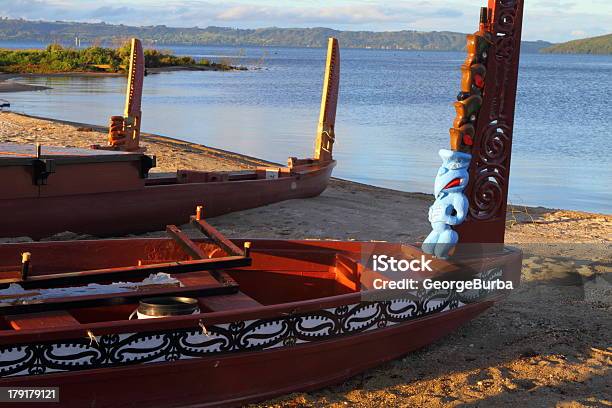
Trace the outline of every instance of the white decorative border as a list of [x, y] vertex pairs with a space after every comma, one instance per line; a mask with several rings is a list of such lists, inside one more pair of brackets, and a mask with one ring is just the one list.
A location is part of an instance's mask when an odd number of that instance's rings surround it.
[[[247, 351], [264, 350], [326, 340], [331, 338], [379, 329], [460, 307], [479, 300], [491, 293], [487, 290], [459, 292], [451, 290], [421, 290], [403, 293], [401, 298], [382, 301], [368, 301], [300, 314], [268, 319], [259, 319], [214, 325], [205, 328], [169, 330], [165, 331], [103, 335], [91, 339], [87, 338], [0, 347], [0, 377], [35, 375], [78, 370], [182, 360], [204, 357], [211, 354], [232, 353]], [[496, 268], [481, 274], [480, 279], [491, 281], [501, 279], [502, 269]]]

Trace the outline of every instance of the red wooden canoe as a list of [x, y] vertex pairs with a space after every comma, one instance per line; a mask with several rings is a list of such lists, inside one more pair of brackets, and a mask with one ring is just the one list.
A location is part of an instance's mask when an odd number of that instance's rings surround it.
[[152, 164], [146, 155], [130, 152], [42, 147], [42, 156], [36, 157], [34, 145], [0, 144], [0, 177], [6, 181], [0, 195], [0, 237], [28, 236], [36, 239], [65, 231], [103, 236], [121, 235], [164, 229], [166, 225], [183, 223], [189, 217], [196, 205], [205, 204], [207, 216], [214, 216], [264, 205], [284, 200], [317, 196], [325, 190], [336, 161], [301, 160], [289, 167], [263, 167], [253, 171], [219, 172], [178, 171], [175, 175], [164, 177], [145, 177]]
[[[522, 0], [489, 0], [489, 8], [482, 10], [482, 26], [500, 35], [491, 36], [490, 65], [484, 97], [483, 120], [493, 118], [492, 129], [503, 127], [503, 132], [483, 133], [484, 125], [478, 125], [473, 142], [478, 159], [472, 162], [478, 178], [470, 177], [470, 214], [460, 233], [464, 243], [481, 242], [472, 248], [460, 245], [449, 260], [432, 258], [415, 246], [393, 243], [256, 240], [228, 240], [196, 215], [191, 222], [211, 239], [194, 241], [173, 225], [166, 227], [171, 239], [131, 239], [11, 244], [0, 245], [0, 285], [14, 285], [0, 291], [0, 387], [59, 387], [59, 400], [65, 406], [119, 407], [124, 406], [234, 406], [295, 391], [307, 390], [340, 381], [352, 375], [433, 342], [478, 315], [504, 296], [520, 282], [521, 251], [503, 247], [503, 235], [522, 9]], [[387, 275], [375, 270], [374, 255], [387, 255], [422, 268]], [[194, 313], [146, 319], [146, 307], [165, 305], [197, 306]], [[334, 128], [323, 128], [317, 143], [321, 159], [329, 160]], [[416, 281], [416, 287], [386, 289], [379, 284], [409, 281]], [[36, 180], [48, 163], [36, 162]], [[137, 310], [139, 319], [129, 319]]]
[[[300, 390], [307, 390], [338, 382], [352, 375], [433, 342], [484, 311], [509, 291], [491, 289], [460, 291], [452, 288], [391, 291], [372, 288], [377, 276], [367, 261], [374, 254], [388, 254], [404, 259], [418, 259], [422, 254], [418, 247], [389, 243], [252, 240], [250, 251], [231, 257], [210, 241], [182, 239], [132, 239], [14, 244], [0, 245], [3, 282], [11, 281], [23, 252], [31, 253], [28, 277], [23, 283], [28, 293], [40, 293], [43, 289], [86, 282], [138, 281], [162, 264], [183, 286], [112, 294], [78, 295], [44, 299], [24, 295], [20, 303], [0, 294], [0, 386], [59, 387], [61, 405], [71, 407], [172, 406], [233, 406]], [[519, 284], [521, 251], [508, 249], [486, 256], [457, 258], [451, 261], [433, 260], [431, 272], [405, 274], [403, 278], [453, 280], [509, 281]], [[139, 298], [154, 296], [190, 296], [198, 300], [199, 314], [140, 320], [128, 320]], [[226, 262], [225, 279], [217, 280], [208, 269], [222, 268], [216, 262]], [[226, 241], [220, 244], [240, 248], [245, 241]], [[190, 260], [189, 253], [202, 255], [203, 259]]]
[[339, 48], [337, 39], [329, 38], [320, 114], [313, 158], [303, 159], [289, 158], [287, 167], [269, 166], [250, 171], [230, 172], [206, 172], [182, 170], [168, 177], [148, 177], [148, 172], [155, 164], [155, 159], [144, 154], [138, 143], [142, 116], [140, 110], [144, 71], [144, 57], [140, 41], [133, 39], [129, 79], [126, 94], [126, 108], [124, 116], [112, 116], [109, 131], [109, 146], [86, 149], [43, 147], [37, 150], [36, 146], [5, 143], [0, 145], [0, 179], [4, 180], [0, 198], [0, 237], [28, 236], [37, 239], [65, 231], [103, 236], [116, 236], [164, 229], [167, 224], [176, 224], [184, 221], [197, 205], [206, 204], [206, 215], [210, 217], [269, 204], [285, 200], [317, 196], [325, 190], [336, 162], [332, 157], [335, 121], [339, 84]]

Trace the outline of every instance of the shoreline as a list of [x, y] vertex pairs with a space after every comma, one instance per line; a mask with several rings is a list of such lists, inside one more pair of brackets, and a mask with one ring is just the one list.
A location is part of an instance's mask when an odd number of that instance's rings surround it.
[[[452, 406], [562, 406], [582, 407], [609, 404], [608, 384], [612, 381], [612, 346], [610, 342], [612, 301], [610, 254], [612, 250], [612, 216], [534, 207], [516, 207], [509, 210], [505, 241], [524, 250], [520, 288], [514, 288], [509, 297], [451, 334], [424, 348], [355, 376], [342, 383], [314, 391], [295, 393], [251, 406], [255, 407], [318, 406], [425, 406], [440, 408]], [[249, 238], [384, 241], [412, 243], [421, 241], [430, 231], [427, 214], [433, 195], [390, 190], [334, 178], [325, 192], [317, 197], [286, 201], [209, 219], [211, 224], [229, 237]], [[106, 141], [106, 127], [39, 118], [3, 111], [0, 115], [0, 142], [34, 143], [82, 147]], [[229, 170], [249, 168], [265, 162], [252, 157], [163, 136], [143, 134], [142, 145], [158, 157], [158, 172], [176, 171], [179, 167], [201, 170]], [[49, 239], [85, 239], [93, 237], [63, 233]], [[150, 237], [164, 237], [165, 231], [145, 234]], [[28, 242], [22, 237], [1, 242]]]
[[[127, 73], [119, 72], [102, 72], [78, 71], [76, 72], [62, 72], [40, 73], [12, 73], [0, 72], [0, 93], [22, 92], [52, 89], [51, 87], [36, 85], [24, 84], [10, 80], [15, 79], [33, 77], [122, 77], [127, 75]], [[146, 75], [155, 75], [165, 73], [184, 71], [208, 71], [222, 72], [241, 71], [245, 71], [249, 68], [238, 66], [233, 66], [229, 69], [224, 69], [212, 66], [203, 66], [175, 66], [151, 68], [146, 68]]]
[[24, 92], [31, 91], [37, 91], [41, 90], [52, 89], [49, 87], [36, 85], [32, 85], [24, 84], [9, 80], [15, 78], [17, 78], [21, 75], [9, 73], [0, 73], [0, 93]]
[[[173, 145], [177, 147], [188, 149], [197, 149], [208, 155], [217, 156], [224, 159], [231, 159], [244, 164], [253, 166], [262, 165], [281, 166], [282, 164], [277, 163], [251, 156], [222, 149], [195, 143], [167, 136], [144, 132], [141, 132], [141, 137], [144, 142], [154, 142], [156, 141]], [[106, 134], [108, 127], [106, 126], [90, 124], [82, 122], [77, 122], [21, 113], [9, 112], [22, 117], [38, 120], [42, 120], [60, 124], [67, 125], [78, 128], [85, 128]]]
[[[225, 161], [231, 161], [248, 166], [284, 166], [285, 164], [278, 163], [241, 153], [187, 141], [169, 136], [145, 132], [141, 132], [141, 142], [146, 143], [160, 143], [170, 145], [182, 149], [197, 150], [204, 154], [215, 157]], [[612, 214], [594, 212], [537, 205], [514, 205], [508, 202], [508, 214], [522, 219], [528, 211], [531, 215], [549, 212], [563, 212], [580, 216], [612, 217]], [[41, 120], [83, 129], [88, 129], [106, 134], [107, 126], [65, 120], [23, 113], [19, 113], [8, 110], [7, 113], [35, 120]], [[330, 180], [353, 184], [360, 187], [378, 189], [392, 193], [409, 194], [433, 202], [433, 194], [414, 191], [405, 191], [362, 183], [332, 176]], [[0, 74], [0, 86], [2, 83], [2, 74]]]

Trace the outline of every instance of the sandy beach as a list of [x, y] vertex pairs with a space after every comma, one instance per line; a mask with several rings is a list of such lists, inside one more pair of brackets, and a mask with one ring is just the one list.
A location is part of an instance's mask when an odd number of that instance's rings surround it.
[[[611, 317], [612, 299], [612, 216], [538, 207], [511, 207], [507, 216], [506, 243], [524, 249], [522, 285], [508, 298], [454, 333], [423, 349], [354, 377], [342, 384], [313, 392], [288, 395], [256, 406], [294, 407], [351, 406], [359, 407], [414, 406], [443, 407], [470, 406], [497, 407], [501, 406], [570, 407], [612, 406], [612, 321]], [[429, 231], [426, 212], [433, 199], [432, 195], [395, 191], [333, 178], [328, 189], [318, 198], [288, 201], [211, 219], [212, 224], [230, 237], [271, 238], [305, 238], [415, 242], [423, 239]], [[33, 143], [83, 147], [106, 142], [106, 128], [41, 119], [3, 111], [0, 115], [0, 142]], [[144, 133], [143, 144], [149, 153], [157, 156], [157, 172], [170, 172], [180, 168], [207, 170], [243, 169], [266, 163], [262, 160], [214, 148]]]
[[13, 74], [0, 73], [0, 93], [20, 92], [29, 91], [34, 91], [48, 89], [50, 88], [43, 86], [41, 86], [24, 84], [9, 80], [17, 76]]

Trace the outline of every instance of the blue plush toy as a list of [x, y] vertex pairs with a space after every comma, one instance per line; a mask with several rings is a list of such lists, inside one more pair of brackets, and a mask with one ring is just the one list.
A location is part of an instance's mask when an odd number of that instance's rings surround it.
[[463, 192], [468, 182], [469, 175], [468, 171], [471, 155], [463, 152], [442, 149], [438, 152], [443, 162], [436, 176], [434, 193], [436, 200], [429, 210], [429, 220], [432, 226], [432, 230], [425, 240], [422, 246], [423, 251], [445, 259], [458, 241], [458, 234], [450, 227], [463, 222], [467, 214], [469, 203]]

